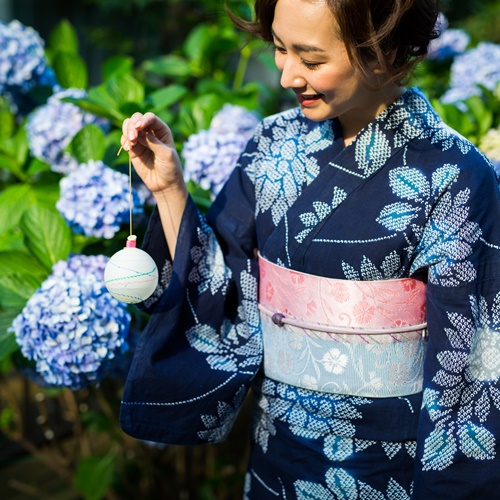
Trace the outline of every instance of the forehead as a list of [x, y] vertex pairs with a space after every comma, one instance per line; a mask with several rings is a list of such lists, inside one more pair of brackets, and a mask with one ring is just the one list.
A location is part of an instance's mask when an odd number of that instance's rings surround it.
[[339, 42], [339, 32], [338, 25], [332, 13], [325, 0], [279, 0], [276, 4], [272, 26], [273, 34], [285, 42], [296, 43], [306, 46], [327, 50], [334, 41]]

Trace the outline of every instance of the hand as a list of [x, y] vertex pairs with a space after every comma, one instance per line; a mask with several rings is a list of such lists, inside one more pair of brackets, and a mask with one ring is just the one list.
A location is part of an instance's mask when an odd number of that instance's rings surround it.
[[123, 149], [129, 152], [131, 160], [137, 173], [153, 194], [166, 193], [171, 190], [180, 189], [184, 192], [185, 188], [180, 160], [176, 150], [171, 131], [167, 125], [154, 114], [149, 112], [145, 114], [136, 113], [129, 118], [125, 119], [122, 126], [122, 133], [121, 142]]

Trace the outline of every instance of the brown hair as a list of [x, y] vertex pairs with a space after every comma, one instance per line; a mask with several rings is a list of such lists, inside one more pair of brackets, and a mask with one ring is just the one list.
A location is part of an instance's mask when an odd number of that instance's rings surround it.
[[[426, 57], [429, 42], [440, 34], [436, 29], [436, 23], [439, 12], [439, 0], [324, 0], [332, 12], [339, 25], [341, 38], [345, 44], [352, 66], [363, 75], [367, 84], [373, 83], [369, 76], [374, 68], [378, 67], [386, 77], [385, 82], [405, 83], [418, 62]], [[278, 0], [255, 0], [255, 21], [248, 21], [240, 18], [229, 12], [230, 17], [239, 28], [255, 35], [268, 42], [272, 42], [272, 26], [275, 8]]]

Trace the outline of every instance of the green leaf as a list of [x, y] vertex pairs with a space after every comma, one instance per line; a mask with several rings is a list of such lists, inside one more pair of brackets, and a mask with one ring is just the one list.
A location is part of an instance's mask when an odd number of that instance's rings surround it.
[[115, 165], [123, 162], [117, 154], [121, 146], [120, 141], [122, 133], [121, 129], [113, 129], [110, 133], [105, 136], [105, 152], [103, 162], [111, 167]]
[[208, 129], [211, 121], [216, 112], [221, 109], [225, 102], [221, 96], [217, 94], [207, 94], [199, 97], [195, 100], [192, 106], [192, 114], [198, 130]]
[[48, 47], [53, 53], [64, 52], [72, 54], [78, 54], [78, 39], [76, 31], [72, 24], [66, 19], [60, 22], [52, 31], [49, 36]]
[[8, 332], [8, 330], [12, 325], [13, 321], [21, 311], [20, 309], [18, 310], [11, 309], [9, 310], [0, 312], [0, 361], [19, 349], [15, 336], [14, 332]]
[[28, 208], [24, 213], [21, 219], [20, 226], [24, 234], [26, 246], [43, 265], [50, 271], [53, 265], [59, 261], [67, 258], [71, 248], [71, 232], [65, 221], [57, 211], [35, 204]]
[[475, 95], [468, 98], [465, 102], [472, 115], [476, 118], [477, 123], [478, 127], [478, 133], [480, 137], [486, 133], [493, 125], [493, 116], [492, 112], [488, 108], [486, 104], [480, 96]]
[[0, 276], [0, 303], [4, 309], [22, 309], [29, 299], [42, 283], [42, 279], [33, 275], [24, 273], [11, 273], [13, 274]]
[[106, 92], [119, 104], [132, 102], [137, 103], [143, 103], [145, 96], [145, 92], [144, 85], [133, 77], [133, 75], [125, 74], [111, 77], [106, 83], [105, 86]]
[[21, 218], [25, 210], [35, 202], [34, 197], [30, 185], [26, 184], [14, 184], [6, 187], [0, 194], [0, 234], [4, 233], [18, 225]]
[[116, 464], [116, 454], [112, 452], [102, 457], [96, 456], [86, 457], [80, 461], [77, 467], [75, 477], [75, 485], [77, 490], [84, 496], [85, 500], [99, 500], [105, 497], [111, 487], [113, 480]]
[[148, 95], [146, 101], [151, 103], [153, 107], [152, 112], [157, 113], [162, 110], [177, 103], [187, 94], [188, 90], [185, 86], [174, 84], [162, 88]]
[[74, 88], [85, 89], [88, 84], [88, 74], [86, 65], [82, 58], [76, 54], [64, 52], [58, 52], [55, 56], [52, 65], [59, 83], [65, 88]]
[[144, 71], [158, 75], [170, 77], [174, 78], [179, 77], [187, 77], [191, 75], [191, 66], [185, 58], [175, 55], [168, 55], [148, 60], [143, 63], [142, 67]]
[[2, 107], [0, 110], [0, 141], [2, 141], [9, 138], [13, 135], [15, 127], [15, 119], [13, 113], [9, 109]]
[[11, 157], [11, 156], [0, 153], [0, 168], [2, 168], [16, 175], [17, 176], [21, 175], [21, 171], [18, 164], [16, 160]]
[[27, 171], [27, 174], [30, 176], [43, 172], [47, 172], [51, 170], [50, 165], [47, 163], [37, 158], [32, 158], [29, 163]]
[[26, 131], [24, 127], [19, 127], [13, 136], [0, 141], [0, 151], [5, 154], [2, 167], [6, 168], [22, 179], [24, 176], [22, 168], [28, 156], [29, 146]]
[[102, 160], [104, 156], [106, 147], [106, 142], [105, 135], [101, 129], [96, 124], [89, 124], [85, 126], [75, 135], [70, 144], [71, 154], [77, 159], [79, 163], [86, 163], [91, 160]]
[[[50, 176], [54, 172], [41, 172], [37, 183], [32, 185], [32, 191], [34, 198], [34, 203], [44, 206], [48, 208], [55, 209], [56, 204], [60, 196], [59, 181], [59, 176], [55, 174], [57, 181], [55, 182]], [[44, 174], [49, 174], [47, 179]]]
[[108, 81], [111, 77], [120, 75], [131, 74], [133, 71], [133, 60], [131, 57], [123, 56], [115, 56], [108, 59], [103, 65], [102, 69], [103, 77], [103, 81]]
[[183, 46], [184, 53], [185, 53], [190, 61], [198, 64], [202, 63], [207, 50], [214, 37], [213, 31], [209, 25], [205, 24], [200, 24], [190, 32]]
[[0, 276], [13, 274], [27, 274], [44, 279], [47, 275], [47, 269], [43, 266], [35, 259], [31, 255], [27, 253], [11, 250], [13, 251], [0, 251]]

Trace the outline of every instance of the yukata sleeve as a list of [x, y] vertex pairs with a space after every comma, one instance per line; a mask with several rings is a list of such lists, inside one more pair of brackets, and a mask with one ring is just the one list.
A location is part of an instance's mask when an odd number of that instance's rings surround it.
[[[415, 499], [465, 499], [500, 498], [500, 216], [500, 199], [497, 179], [491, 168], [466, 168], [458, 174], [444, 191], [440, 193], [424, 230], [418, 259], [426, 260], [429, 271], [427, 294], [428, 342], [424, 370], [423, 403], [419, 422], [414, 493]], [[479, 162], [474, 167], [485, 167], [484, 162]]]
[[201, 214], [192, 199], [188, 200], [180, 226], [174, 262], [170, 259], [158, 214], [152, 216], [143, 247], [154, 259], [161, 271], [158, 291], [144, 306], [151, 316], [137, 346], [123, 393], [120, 418], [123, 430], [133, 436], [141, 439], [172, 444], [197, 444], [222, 441], [228, 435], [262, 359], [262, 345], [257, 300], [258, 267], [254, 252], [255, 243], [253, 186], [241, 164], [236, 169], [215, 201], [206, 217]]

